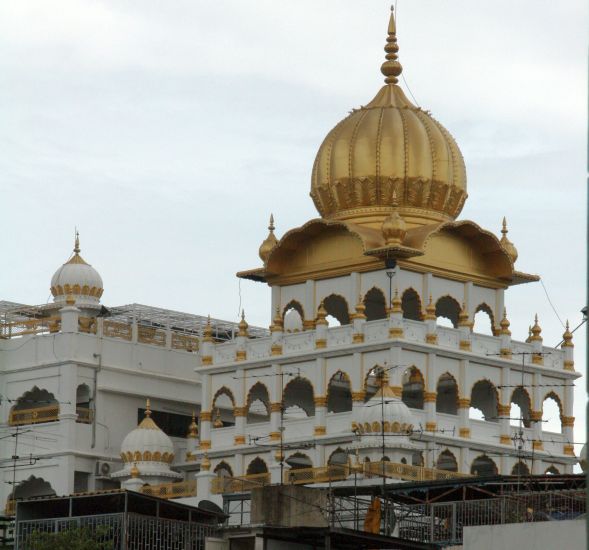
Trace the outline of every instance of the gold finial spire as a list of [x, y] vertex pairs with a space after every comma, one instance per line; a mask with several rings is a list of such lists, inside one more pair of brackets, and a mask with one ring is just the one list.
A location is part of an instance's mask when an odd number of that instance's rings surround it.
[[248, 332], [247, 330], [249, 325], [248, 324], [245, 320], [245, 313], [243, 308], [241, 314], [241, 319], [238, 325], [239, 330], [238, 332], [238, 336], [242, 336], [246, 337], [248, 336]]
[[362, 294], [359, 294], [358, 299], [358, 301], [355, 307], [355, 318], [359, 319], [363, 319], [366, 318], [365, 313], [366, 307], [362, 298]]
[[274, 233], [275, 228], [273, 215], [271, 213], [268, 227], [269, 233], [266, 239], [262, 243], [259, 249], [259, 255], [262, 260], [266, 262], [273, 248], [274, 248], [278, 241]]
[[389, 216], [383, 221], [381, 230], [385, 239], [386, 245], [400, 244], [406, 236], [407, 230], [406, 223], [400, 215], [398, 211], [398, 203], [396, 189], [393, 191], [392, 202], [392, 210]]
[[73, 251], [75, 254], [79, 254], [81, 250], [80, 248], [79, 235], [77, 228], [75, 230], [75, 245]]
[[196, 422], [195, 413], [194, 409], [192, 415], [192, 420], [189, 426], [189, 430], [187, 436], [187, 438], [192, 439], [196, 439], [198, 436], [198, 426]]
[[436, 320], [436, 308], [433, 302], [433, 299], [431, 293], [429, 297], [429, 302], [426, 308], [426, 314], [424, 318], [427, 320]]
[[324, 302], [322, 300], [317, 311], [316, 325], [328, 325], [328, 321], [326, 320], [327, 312], [324, 306]]
[[146, 399], [146, 404], [145, 417], [150, 417], [152, 412], [151, 411], [150, 397]]
[[541, 333], [542, 331], [538, 321], [538, 315], [536, 314], [535, 313], [534, 324], [530, 329], [531, 334], [530, 341], [542, 341]]
[[207, 322], [204, 330], [203, 337], [203, 341], [208, 342], [212, 342], [213, 340], [212, 334], [212, 330], [210, 314], [207, 317]]
[[561, 347], [573, 347], [574, 345], [572, 341], [573, 339], [573, 335], [569, 327], [569, 322], [567, 319], [566, 323], [566, 327], [565, 331], [563, 335], [563, 343]]
[[501, 231], [502, 235], [500, 242], [503, 247], [510, 257], [513, 263], [517, 260], [518, 256], [517, 250], [513, 243], [507, 238], [507, 233], [508, 233], [506, 217], [503, 217], [502, 223], [502, 227]]
[[398, 77], [402, 71], [402, 67], [398, 60], [398, 56], [397, 53], [399, 49], [396, 36], [396, 24], [395, 22], [393, 6], [391, 6], [391, 11], [388, 29], [387, 43], [384, 48], [386, 53], [386, 61], [382, 64], [381, 69], [382, 74], [386, 77], [384, 81], [388, 84], [394, 84], [398, 83]]
[[275, 317], [274, 317], [272, 325], [270, 327], [271, 332], [275, 332], [282, 331], [283, 327], [283, 321], [282, 317], [280, 313], [280, 306], [277, 306], [276, 309]]
[[131, 468], [130, 472], [131, 478], [138, 478], [140, 474], [140, 472], [138, 468], [136, 463], [133, 463], [133, 465]]
[[219, 428], [223, 427], [223, 423], [221, 419], [221, 416], [219, 408], [217, 406], [214, 423], [213, 424], [214, 428]]
[[458, 326], [466, 327], [470, 327], [470, 323], [469, 316], [468, 312], [466, 308], [466, 305], [463, 301], [462, 305], [458, 318]]
[[398, 290], [398, 288], [395, 288], [394, 296], [392, 300], [392, 313], [402, 313], [402, 300], [399, 295]]
[[500, 326], [501, 328], [499, 334], [504, 335], [511, 335], [511, 331], [509, 329], [510, 323], [508, 319], [507, 318], [506, 308], [504, 308], [503, 317], [501, 321], [500, 322]]

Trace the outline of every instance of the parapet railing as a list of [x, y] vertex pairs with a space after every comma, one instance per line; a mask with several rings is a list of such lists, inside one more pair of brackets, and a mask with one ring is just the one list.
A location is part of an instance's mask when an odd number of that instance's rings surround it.
[[81, 423], [87, 424], [91, 424], [93, 419], [93, 411], [86, 407], [76, 407], [76, 412], [78, 416], [76, 422]]
[[29, 335], [60, 332], [61, 318], [58, 316], [49, 317], [40, 319], [30, 319], [7, 323], [0, 323], [0, 339], [9, 339]]
[[270, 484], [270, 473], [262, 473], [260, 474], [252, 474], [240, 477], [220, 477], [214, 478], [211, 482], [211, 494], [224, 494], [248, 492], [257, 487]]
[[290, 469], [284, 472], [283, 477], [284, 483], [293, 484], [303, 484], [320, 483], [345, 480], [351, 474], [351, 468], [347, 465], [330, 465], [325, 467], [303, 468]]
[[13, 426], [42, 423], [46, 422], [57, 421], [59, 418], [59, 404], [46, 405], [48, 406], [34, 407], [25, 409], [11, 410], [9, 415], [8, 424]]
[[141, 492], [146, 495], [153, 496], [165, 499], [170, 499], [197, 496], [197, 489], [196, 480], [187, 480], [189, 481], [166, 483], [155, 485], [150, 485], [143, 487]]

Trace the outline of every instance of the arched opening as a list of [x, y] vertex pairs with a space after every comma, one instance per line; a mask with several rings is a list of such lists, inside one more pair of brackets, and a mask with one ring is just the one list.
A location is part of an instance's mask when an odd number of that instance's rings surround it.
[[418, 293], [414, 289], [410, 288], [404, 291], [402, 295], [402, 305], [403, 317], [407, 319], [418, 321], [422, 319], [422, 305], [421, 300]]
[[491, 335], [495, 335], [495, 322], [493, 312], [491, 308], [485, 303], [478, 305], [475, 311], [473, 330], [478, 333]]
[[518, 461], [513, 467], [511, 473], [511, 475], [518, 476], [528, 476], [530, 475], [530, 471], [528, 467], [524, 462], [520, 461]]
[[304, 418], [315, 415], [315, 410], [313, 386], [307, 378], [296, 377], [285, 386], [283, 395], [284, 417], [290, 420], [298, 418]]
[[419, 451], [420, 452], [414, 452], [412, 455], [412, 465], [415, 466], [424, 466], [424, 457], [423, 452]]
[[312, 468], [313, 466], [311, 459], [305, 454], [300, 452], [296, 452], [289, 456], [285, 461], [292, 470], [307, 468]]
[[215, 467], [213, 471], [217, 476], [218, 477], [233, 477], [233, 472], [231, 466], [224, 461], [220, 461]]
[[452, 452], [447, 449], [441, 452], [436, 462], [436, 468], [442, 470], [454, 472], [458, 472], [458, 466], [456, 458]]
[[268, 473], [268, 469], [267, 465], [265, 461], [259, 457], [255, 457], [249, 464], [246, 471], [246, 475], [255, 475], [264, 474]]
[[[481, 419], [487, 421], [498, 422], [498, 397], [496, 388], [489, 380], [482, 380], [475, 383], [471, 392], [471, 405], [469, 415], [470, 419]], [[476, 410], [480, 411], [477, 414]]]
[[249, 389], [247, 400], [247, 412], [246, 423], [253, 423], [266, 422], [270, 420], [270, 402], [268, 390], [265, 385], [260, 382], [258, 382]]
[[76, 421], [79, 423], [91, 423], [90, 398], [91, 400], [90, 388], [86, 384], [78, 385], [76, 392], [76, 412], [78, 416]]
[[213, 427], [217, 428], [229, 426], [233, 426], [235, 422], [234, 414], [235, 400], [231, 391], [223, 385], [214, 395], [212, 408], [213, 416]]
[[559, 475], [560, 473], [560, 471], [553, 465], [550, 466], [550, 467], [546, 469], [545, 474], [550, 475]]
[[288, 333], [299, 332], [303, 330], [304, 311], [300, 303], [292, 299], [283, 310], [283, 321], [284, 331]]
[[[334, 326], [338, 323], [341, 325], [346, 325], [350, 323], [348, 303], [341, 295], [331, 294], [323, 300], [324, 309], [327, 311], [327, 318], [330, 325]], [[331, 318], [335, 319], [337, 323], [332, 320]]]
[[415, 367], [411, 367], [405, 371], [402, 378], [402, 400], [408, 407], [418, 409], [424, 409], [424, 379], [422, 373]]
[[436, 399], [436, 411], [442, 413], [457, 415], [458, 413], [458, 387], [455, 379], [450, 373], [443, 373], [440, 377], [438, 381], [436, 390], [437, 394]]
[[549, 392], [544, 398], [542, 406], [542, 431], [558, 433], [562, 431], [562, 425], [561, 421], [562, 411], [562, 407], [560, 399], [554, 392]]
[[29, 478], [19, 483], [11, 493], [8, 498], [10, 500], [26, 499], [27, 498], [40, 497], [55, 496], [56, 494], [55, 490], [51, 487], [51, 484], [42, 478], [31, 475]]
[[364, 401], [366, 402], [375, 395], [378, 390], [380, 386], [380, 378], [382, 369], [383, 368], [377, 365], [371, 369], [366, 376], [364, 384], [364, 388], [365, 392]]
[[25, 392], [22, 396], [18, 398], [14, 406], [11, 408], [9, 418], [9, 425], [15, 426], [16, 425], [33, 424], [57, 421], [59, 417], [59, 403], [53, 394], [44, 389], [35, 386], [29, 391]]
[[327, 394], [327, 402], [328, 412], [338, 413], [342, 412], [351, 411], [353, 407], [350, 381], [348, 375], [341, 371], [337, 371], [331, 378], [328, 385]]
[[519, 426], [520, 418], [523, 418], [523, 426], [527, 428], [531, 427], [531, 419], [530, 415], [531, 407], [531, 403], [530, 396], [524, 388], [518, 387], [513, 391], [510, 402], [511, 403], [510, 416], [510, 424], [514, 426]]
[[473, 462], [471, 466], [471, 474], [475, 476], [493, 476], [498, 474], [497, 466], [492, 459], [485, 455], [479, 455]]
[[380, 289], [373, 287], [366, 294], [363, 301], [365, 306], [365, 313], [367, 321], [369, 321], [386, 318], [386, 300], [384, 294]]
[[346, 465], [348, 462], [348, 456], [346, 452], [341, 448], [337, 448], [336, 450], [332, 452], [328, 459], [328, 465]]
[[461, 309], [460, 305], [457, 300], [448, 295], [440, 298], [436, 301], [435, 314], [437, 319], [437, 323], [443, 326], [445, 324], [443, 319], [448, 319], [452, 327], [457, 327], [459, 316]]

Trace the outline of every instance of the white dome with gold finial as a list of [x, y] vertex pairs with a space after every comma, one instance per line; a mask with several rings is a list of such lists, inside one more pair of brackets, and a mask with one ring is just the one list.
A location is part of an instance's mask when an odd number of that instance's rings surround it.
[[77, 306], [99, 306], [101, 297], [103, 293], [103, 281], [97, 270], [85, 261], [80, 254], [79, 236], [76, 231], [75, 245], [72, 257], [56, 271], [51, 280], [51, 292], [54, 298], [55, 303], [65, 303], [69, 295], [73, 298]]

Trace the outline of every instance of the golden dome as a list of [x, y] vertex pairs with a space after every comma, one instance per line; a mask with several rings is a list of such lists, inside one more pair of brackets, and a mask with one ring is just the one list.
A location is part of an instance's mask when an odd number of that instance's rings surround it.
[[396, 31], [394, 17], [391, 13], [386, 47], [387, 59], [381, 68], [386, 83], [370, 103], [357, 109], [333, 128], [320, 147], [313, 166], [311, 196], [321, 216], [328, 219], [339, 219], [379, 228], [383, 221], [391, 212], [395, 194], [399, 204], [399, 214], [412, 226], [452, 220], [460, 213], [466, 198], [466, 173], [463, 157], [455, 141], [448, 131], [427, 112], [411, 103], [397, 84], [402, 68], [397, 59]]
[[514, 264], [518, 257], [518, 253], [516, 248], [512, 242], [507, 238], [508, 229], [507, 228], [507, 222], [504, 216], [502, 223], [502, 231], [501, 229], [502, 236], [500, 242], [503, 247], [506, 251]]

